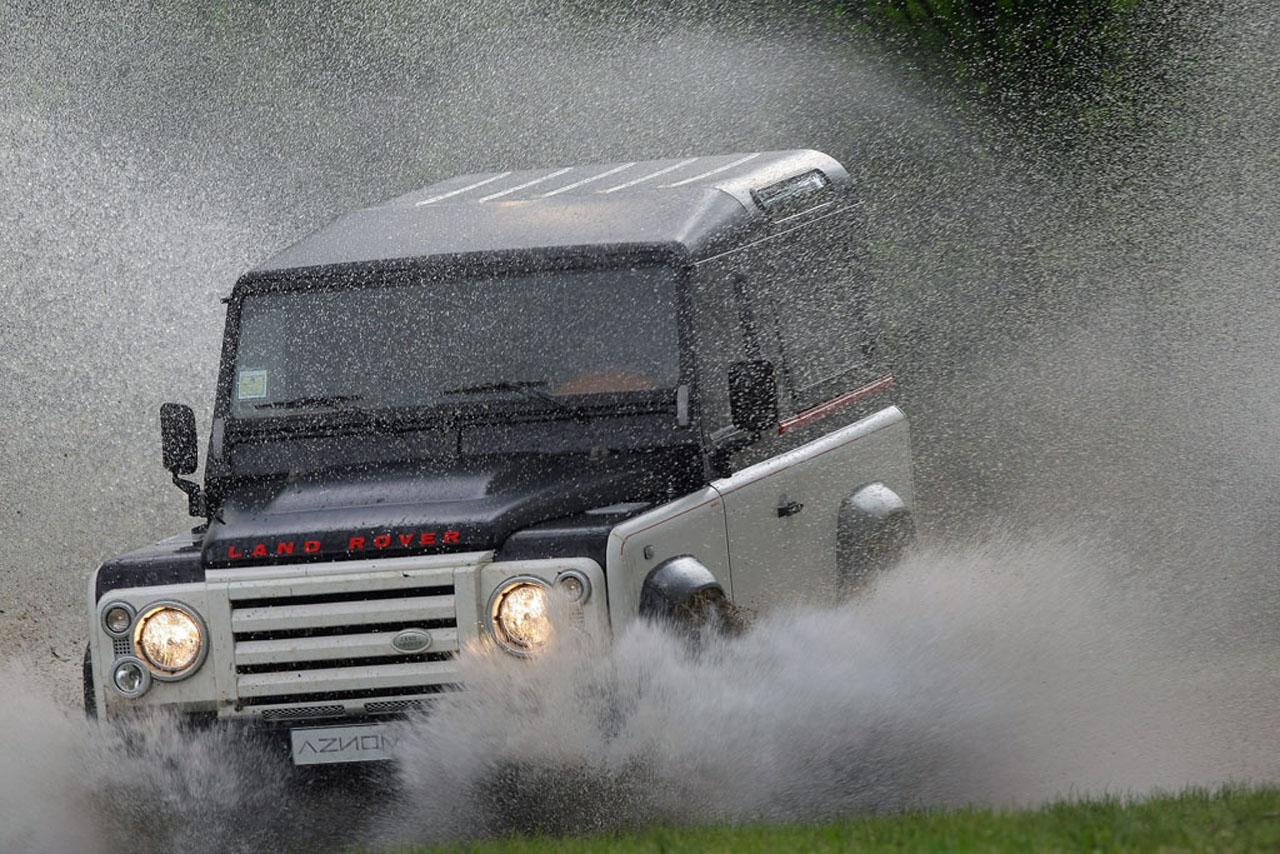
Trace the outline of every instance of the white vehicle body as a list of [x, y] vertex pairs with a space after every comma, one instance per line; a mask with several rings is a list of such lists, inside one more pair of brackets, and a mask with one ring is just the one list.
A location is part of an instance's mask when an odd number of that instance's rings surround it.
[[[487, 642], [484, 608], [495, 590], [509, 577], [532, 576], [553, 584], [559, 574], [573, 569], [586, 575], [592, 592], [583, 606], [583, 630], [602, 644], [639, 616], [640, 589], [651, 572], [669, 558], [691, 556], [709, 569], [734, 603], [755, 612], [792, 604], [832, 602], [840, 593], [836, 538], [841, 506], [861, 485], [883, 482], [910, 505], [912, 490], [907, 422], [900, 410], [890, 406], [841, 429], [708, 484], [706, 488], [633, 517], [610, 531], [605, 568], [586, 558], [495, 562], [493, 551], [311, 564], [210, 570], [204, 583], [131, 588], [95, 602], [93, 578], [88, 601], [96, 631], [92, 643], [97, 708], [107, 711], [144, 704], [215, 713], [219, 717], [285, 721], [392, 714], [427, 703], [440, 691], [460, 686], [454, 655], [465, 647]], [[113, 637], [103, 626], [105, 610], [122, 602], [139, 614], [155, 603], [178, 600], [200, 613], [212, 643], [205, 664], [187, 680], [156, 683], [140, 700], [125, 699], [103, 682], [119, 659], [136, 655], [130, 638]], [[395, 615], [430, 621], [430, 661], [400, 663], [393, 632], [374, 630]], [[385, 658], [390, 663], [327, 667], [324, 661]], [[337, 630], [335, 634], [298, 638], [272, 637], [309, 629]], [[804, 507], [789, 516], [778, 512], [794, 501]], [[313, 694], [348, 694], [354, 696], [312, 701]], [[236, 641], [237, 635], [268, 636]]]

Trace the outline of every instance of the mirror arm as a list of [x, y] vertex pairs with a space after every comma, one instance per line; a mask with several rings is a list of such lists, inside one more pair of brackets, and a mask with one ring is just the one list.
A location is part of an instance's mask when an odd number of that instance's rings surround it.
[[199, 484], [179, 477], [176, 472], [172, 474], [173, 483], [187, 495], [188, 501], [188, 512], [190, 516], [204, 518], [208, 518], [207, 503], [202, 489]]

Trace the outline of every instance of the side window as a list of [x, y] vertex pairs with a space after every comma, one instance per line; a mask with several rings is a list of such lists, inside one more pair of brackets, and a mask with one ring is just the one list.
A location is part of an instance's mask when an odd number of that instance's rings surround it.
[[[768, 360], [777, 368], [780, 415], [784, 418], [841, 394], [873, 375], [874, 323], [870, 315], [869, 282], [858, 259], [856, 234], [848, 216], [836, 215], [770, 236], [730, 254], [697, 265], [691, 287], [696, 343], [698, 385], [704, 436], [729, 425], [728, 367], [739, 360]], [[777, 452], [773, 442], [760, 442], [740, 456], [745, 464]]]
[[868, 314], [868, 282], [852, 247], [852, 235], [842, 240], [833, 223], [821, 223], [777, 244], [770, 291], [774, 304], [783, 365], [796, 409], [804, 409], [846, 389], [847, 378], [865, 373], [869, 366], [874, 333]]

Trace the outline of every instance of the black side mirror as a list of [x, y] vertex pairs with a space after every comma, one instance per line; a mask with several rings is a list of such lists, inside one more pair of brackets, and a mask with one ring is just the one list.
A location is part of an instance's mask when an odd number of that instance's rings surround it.
[[728, 378], [731, 416], [734, 426], [754, 436], [776, 428], [778, 423], [777, 384], [773, 364], [766, 360], [736, 361], [729, 366]]
[[201, 487], [195, 483], [179, 477], [194, 473], [198, 466], [198, 439], [193, 409], [186, 405], [175, 403], [164, 403], [160, 410], [160, 421], [164, 467], [172, 473], [173, 481], [188, 497], [188, 510], [190, 515], [200, 517], [207, 516], [207, 503]]
[[188, 475], [194, 473], [198, 466], [198, 440], [194, 413], [190, 406], [177, 403], [163, 403], [160, 410], [160, 422], [164, 468], [176, 475]]

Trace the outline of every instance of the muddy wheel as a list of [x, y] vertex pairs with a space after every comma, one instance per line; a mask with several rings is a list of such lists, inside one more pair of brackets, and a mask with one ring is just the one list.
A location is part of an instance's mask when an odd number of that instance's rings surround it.
[[696, 635], [709, 628], [726, 633], [738, 633], [745, 627], [743, 615], [728, 598], [719, 582], [706, 566], [692, 556], [684, 555], [665, 560], [647, 575], [641, 590], [640, 615]]
[[93, 672], [89, 645], [86, 643], [82, 666], [83, 688], [83, 704], [86, 717], [92, 719], [97, 717], [96, 697], [93, 685]]

